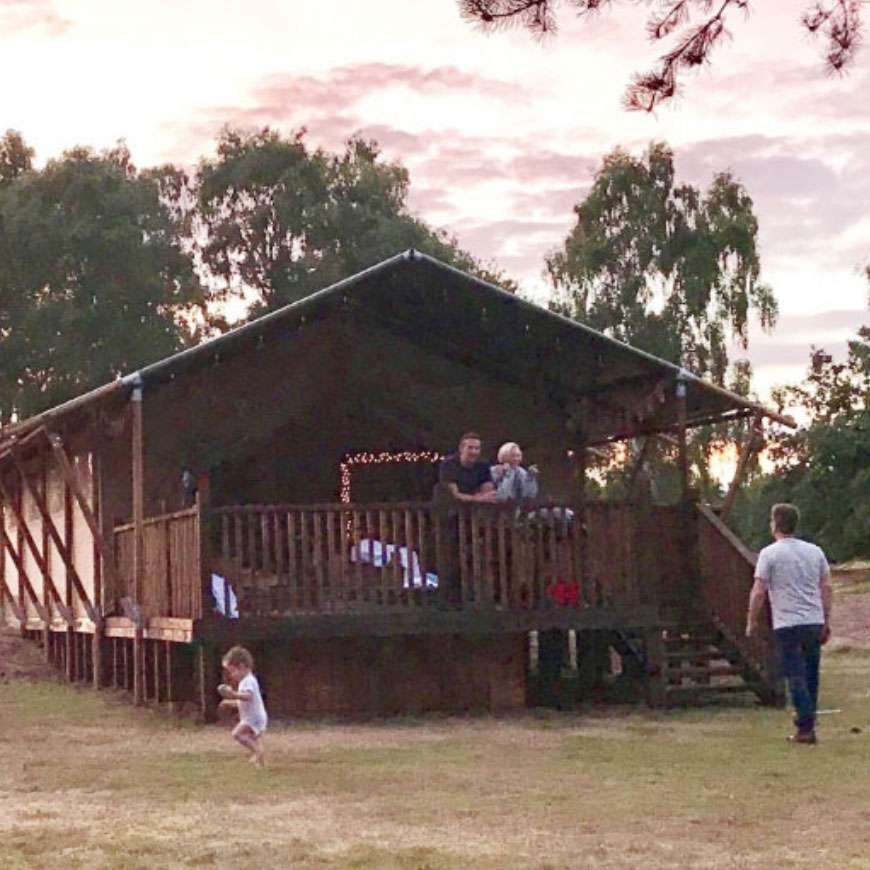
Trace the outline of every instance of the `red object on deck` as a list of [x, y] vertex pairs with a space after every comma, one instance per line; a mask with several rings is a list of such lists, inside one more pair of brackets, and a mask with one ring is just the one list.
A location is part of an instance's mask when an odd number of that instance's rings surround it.
[[579, 606], [579, 585], [575, 582], [571, 582], [559, 581], [548, 586], [546, 590], [547, 596], [551, 598], [560, 606]]

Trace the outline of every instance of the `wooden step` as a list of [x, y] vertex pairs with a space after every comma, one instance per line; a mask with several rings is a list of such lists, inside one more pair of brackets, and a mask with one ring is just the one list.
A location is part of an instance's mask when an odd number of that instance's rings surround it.
[[730, 665], [722, 665], [703, 667], [692, 667], [666, 668], [664, 672], [666, 677], [693, 677], [700, 676], [713, 678], [718, 677], [740, 676], [744, 673], [741, 667]]
[[663, 655], [664, 661], [691, 661], [689, 660], [700, 661], [722, 659], [728, 659], [719, 649], [710, 649], [708, 650], [685, 650], [665, 651]]
[[663, 644], [666, 649], [692, 648], [715, 647], [719, 645], [719, 639], [711, 636], [706, 637], [684, 638], [676, 638], [666, 639]]
[[720, 640], [716, 635], [702, 635], [664, 638], [663, 642], [666, 647], [683, 646], [714, 646], [719, 644]]
[[665, 691], [667, 696], [684, 696], [689, 697], [712, 696], [722, 694], [751, 693], [755, 691], [753, 687], [745, 682], [738, 683], [720, 684], [695, 684], [687, 686], [665, 686]]

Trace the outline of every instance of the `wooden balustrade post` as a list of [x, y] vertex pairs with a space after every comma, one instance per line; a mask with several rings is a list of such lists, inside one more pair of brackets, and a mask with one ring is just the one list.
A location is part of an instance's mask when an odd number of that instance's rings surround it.
[[[195, 504], [197, 512], [196, 525], [197, 537], [196, 544], [198, 553], [197, 566], [200, 579], [199, 612], [191, 614], [194, 619], [201, 618], [213, 613], [211, 590], [211, 556], [210, 527], [211, 521], [210, 498], [210, 478], [207, 472], [199, 475]], [[230, 614], [229, 578], [225, 578], [224, 587], [224, 613], [228, 618]]]
[[684, 501], [688, 498], [689, 482], [688, 449], [687, 440], [687, 386], [682, 374], [678, 377], [675, 391], [677, 404], [678, 430], [678, 464], [680, 479], [680, 486], [681, 496]]
[[143, 391], [141, 378], [137, 378], [134, 383], [130, 405], [132, 420], [131, 468], [132, 472], [132, 507], [134, 531], [133, 550], [133, 598], [137, 607], [136, 612], [138, 617], [135, 621], [133, 643], [133, 687], [134, 703], [138, 705], [144, 703], [144, 612], [142, 611], [143, 599], [145, 563], [144, 556], [144, 435], [143, 412]]
[[571, 475], [571, 491], [574, 510], [573, 528], [573, 566], [574, 580], [578, 585], [580, 600], [588, 604], [591, 600], [589, 593], [588, 574], [588, 565], [586, 491], [587, 451], [587, 439], [581, 430], [577, 447], [572, 454]]

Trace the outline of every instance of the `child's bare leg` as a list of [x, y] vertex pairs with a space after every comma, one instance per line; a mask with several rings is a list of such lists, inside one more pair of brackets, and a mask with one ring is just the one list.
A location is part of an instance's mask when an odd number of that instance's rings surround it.
[[263, 750], [261, 741], [259, 735], [253, 735], [251, 742], [253, 749], [251, 757], [249, 758], [249, 762], [258, 765], [263, 764]]
[[239, 744], [248, 749], [251, 754], [251, 761], [258, 762], [262, 759], [263, 750], [258, 737], [254, 732], [246, 723], [240, 723], [232, 730], [232, 736]]

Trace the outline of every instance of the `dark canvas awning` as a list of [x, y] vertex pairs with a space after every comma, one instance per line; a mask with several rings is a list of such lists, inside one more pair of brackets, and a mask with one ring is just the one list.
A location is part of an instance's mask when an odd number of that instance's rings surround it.
[[[713, 385], [676, 366], [524, 300], [420, 253], [408, 251], [284, 308], [246, 324], [212, 340], [152, 364], [128, 376], [5, 429], [0, 435], [0, 451], [39, 427], [66, 422], [84, 410], [125, 400], [135, 384], [141, 384], [147, 395], [187, 375], [280, 341], [290, 346], [302, 328], [342, 319], [345, 338], [363, 348], [397, 347], [389, 362], [399, 377], [407, 369], [412, 351], [419, 351], [425, 360], [441, 360], [468, 373], [469, 384], [479, 375], [478, 390], [495, 383], [541, 401], [552, 419], [559, 419], [569, 433], [583, 431], [585, 443], [590, 444], [673, 430], [678, 426], [678, 392], [685, 391], [687, 425], [692, 426], [761, 414], [793, 426], [792, 422], [744, 397]], [[418, 398], [412, 373], [406, 373], [401, 387], [358, 364], [353, 374], [360, 392], [382, 390], [378, 401], [393, 400], [409, 408]], [[318, 366], [317, 355], [309, 355], [293, 364]], [[431, 412], [432, 421], [445, 416], [444, 404]]]

